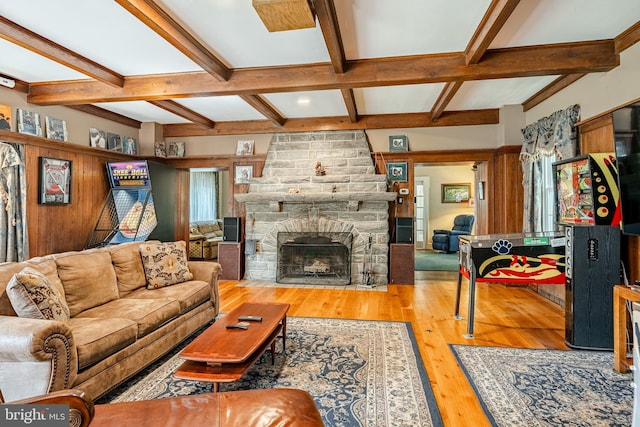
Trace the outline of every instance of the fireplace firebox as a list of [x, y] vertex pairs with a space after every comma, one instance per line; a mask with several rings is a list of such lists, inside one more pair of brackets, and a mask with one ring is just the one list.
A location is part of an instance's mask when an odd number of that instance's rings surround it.
[[326, 233], [304, 232], [279, 232], [277, 236], [277, 272], [276, 279], [277, 283], [320, 285], [349, 285], [351, 281], [351, 252], [352, 234], [348, 232], [330, 232]]

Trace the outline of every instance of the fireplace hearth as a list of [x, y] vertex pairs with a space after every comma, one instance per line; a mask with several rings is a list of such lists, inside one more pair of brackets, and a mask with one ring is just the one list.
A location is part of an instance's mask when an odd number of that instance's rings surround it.
[[350, 267], [351, 263], [351, 250], [352, 234], [345, 232], [337, 232], [324, 234], [303, 232], [279, 232], [277, 238], [278, 242], [277, 257], [277, 271], [276, 282], [281, 283], [291, 283], [317, 285], [349, 285], [351, 281]]

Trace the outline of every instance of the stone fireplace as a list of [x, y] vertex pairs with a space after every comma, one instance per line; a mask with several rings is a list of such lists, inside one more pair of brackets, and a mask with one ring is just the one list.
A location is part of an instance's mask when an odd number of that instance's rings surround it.
[[351, 280], [350, 270], [352, 234], [348, 232], [326, 233], [290, 232], [279, 232], [277, 238], [277, 269], [276, 282], [282, 283], [349, 285]]
[[280, 283], [359, 285], [371, 277], [370, 285], [387, 285], [388, 279], [389, 217], [389, 202], [395, 200], [396, 193], [388, 191], [386, 175], [376, 173], [365, 131], [327, 131], [323, 132], [274, 134], [270, 144], [261, 177], [250, 179], [248, 194], [235, 194], [236, 201], [246, 204], [245, 239], [257, 241], [255, 253], [245, 255], [245, 279], [276, 281]]

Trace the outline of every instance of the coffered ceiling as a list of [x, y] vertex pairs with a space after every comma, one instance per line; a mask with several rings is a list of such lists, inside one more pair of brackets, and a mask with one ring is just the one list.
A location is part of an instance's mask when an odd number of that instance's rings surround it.
[[588, 73], [606, 72], [619, 65], [619, 53], [640, 39], [640, 2], [629, 0], [312, 0], [316, 16], [315, 28], [269, 32], [248, 0], [16, 0], [0, 2], [0, 75], [17, 80], [15, 89], [26, 92], [29, 103], [40, 105], [65, 105], [135, 126], [147, 121], [163, 124], [165, 136], [214, 135], [326, 129], [372, 129], [490, 124], [498, 123], [498, 110], [505, 105], [522, 104], [525, 111]]

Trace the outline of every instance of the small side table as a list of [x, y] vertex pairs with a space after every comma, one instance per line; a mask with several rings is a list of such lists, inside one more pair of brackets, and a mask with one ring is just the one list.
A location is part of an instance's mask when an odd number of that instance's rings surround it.
[[633, 359], [627, 357], [627, 301], [634, 302], [640, 302], [640, 292], [635, 291], [628, 287], [623, 285], [616, 285], [613, 290], [614, 342], [614, 369], [618, 372], [624, 373], [628, 372], [630, 366], [633, 365]]
[[218, 245], [218, 262], [222, 267], [222, 273], [219, 279], [226, 280], [242, 280], [244, 277], [244, 242], [220, 242]]
[[390, 244], [389, 270], [390, 276], [390, 283], [395, 284], [407, 284], [414, 285], [414, 280], [415, 267], [414, 260], [414, 244]]

